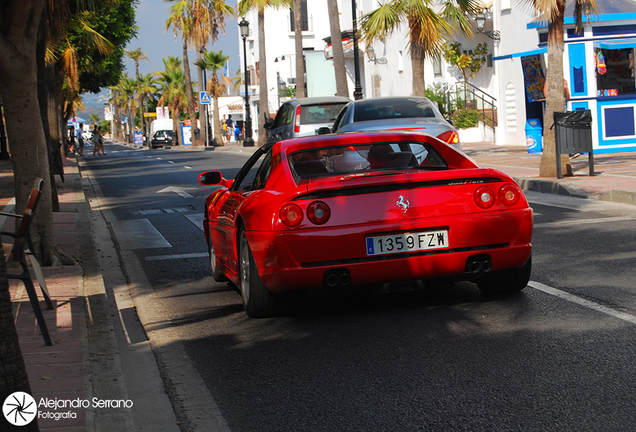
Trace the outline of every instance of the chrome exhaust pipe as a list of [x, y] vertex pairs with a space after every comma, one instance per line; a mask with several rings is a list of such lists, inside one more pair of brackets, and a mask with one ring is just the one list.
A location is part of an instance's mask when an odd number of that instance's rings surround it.
[[325, 280], [328, 287], [335, 287], [338, 283], [339, 279], [337, 275], [333, 272], [328, 275], [327, 275]]
[[482, 268], [482, 262], [480, 261], [474, 261], [469, 265], [470, 272], [475, 274], [481, 272]]
[[482, 265], [482, 271], [485, 272], [490, 272], [492, 269], [492, 261], [490, 260], [485, 260]]

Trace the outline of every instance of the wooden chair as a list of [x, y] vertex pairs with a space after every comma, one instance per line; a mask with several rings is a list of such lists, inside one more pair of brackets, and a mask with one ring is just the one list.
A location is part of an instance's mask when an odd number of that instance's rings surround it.
[[41, 268], [36, 258], [33, 253], [34, 249], [30, 235], [30, 228], [33, 218], [33, 214], [37, 207], [41, 194], [43, 182], [42, 178], [37, 178], [31, 192], [25, 209], [22, 215], [4, 212], [0, 212], [0, 215], [21, 219], [21, 222], [16, 232], [0, 231], [0, 235], [4, 235], [12, 237], [15, 241], [6, 254], [7, 262], [17, 262], [21, 265], [22, 272], [18, 274], [12, 274], [7, 271], [7, 278], [12, 279], [19, 279], [24, 283], [40, 329], [47, 346], [51, 346], [52, 342], [46, 324], [26, 260], [26, 255], [29, 255], [30, 260], [36, 275], [48, 309], [54, 309], [49, 295]]

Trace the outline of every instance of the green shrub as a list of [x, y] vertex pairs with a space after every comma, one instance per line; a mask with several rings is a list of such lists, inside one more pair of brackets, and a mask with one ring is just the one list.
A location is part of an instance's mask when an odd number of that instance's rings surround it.
[[455, 128], [460, 129], [466, 129], [474, 127], [478, 125], [479, 119], [479, 110], [474, 110], [467, 109], [463, 110], [456, 110], [452, 115], [452, 123]]

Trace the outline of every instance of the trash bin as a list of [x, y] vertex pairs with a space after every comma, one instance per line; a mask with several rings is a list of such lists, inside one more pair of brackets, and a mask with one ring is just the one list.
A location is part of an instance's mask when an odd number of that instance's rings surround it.
[[591, 125], [592, 121], [591, 110], [577, 110], [573, 111], [553, 112], [554, 123], [552, 127], [556, 126], [555, 133], [555, 144], [557, 168], [557, 178], [562, 178], [561, 159], [560, 155], [565, 154], [588, 153], [590, 177], [594, 175], [594, 168], [593, 149]]
[[555, 138], [557, 149], [557, 154], [570, 154], [592, 152], [592, 133], [591, 129], [592, 117], [590, 110], [579, 110], [575, 111], [553, 112], [555, 131]]
[[539, 119], [528, 119], [526, 125], [525, 129], [526, 135], [526, 141], [528, 153], [533, 154], [542, 154], [543, 132], [543, 128]]

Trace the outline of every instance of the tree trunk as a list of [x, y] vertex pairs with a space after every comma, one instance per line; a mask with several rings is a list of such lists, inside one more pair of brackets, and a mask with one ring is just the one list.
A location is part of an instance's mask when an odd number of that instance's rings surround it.
[[[565, 109], [563, 65], [563, 52], [564, 42], [563, 25], [565, 2], [559, 2], [559, 16], [555, 19], [551, 19], [549, 23], [548, 44], [548, 60], [547, 83], [546, 106], [544, 117], [543, 140], [543, 150], [540, 167], [540, 177], [557, 177], [556, 158], [556, 153], [555, 132], [549, 128], [553, 123], [553, 113], [556, 111], [562, 111]], [[572, 169], [570, 160], [568, 155], [561, 155], [562, 172], [572, 176]]]
[[342, 41], [341, 29], [340, 27], [337, 0], [327, 0], [330, 25], [330, 29], [333, 54], [333, 59], [335, 72], [337, 93], [338, 96], [347, 97], [351, 97], [349, 93], [348, 86]]
[[[32, 395], [24, 362], [21, 352], [19, 344], [18, 336], [12, 311], [12, 307], [6, 270], [6, 265], [4, 251], [0, 249], [0, 366], [0, 400], [3, 401], [14, 392], [21, 391]], [[3, 424], [3, 431], [18, 431], [22, 432], [27, 431], [39, 431], [36, 417], [32, 422], [25, 426], [13, 426], [3, 419], [1, 420]]]
[[0, 24], [0, 92], [5, 110], [7, 135], [10, 143], [14, 170], [16, 203], [16, 212], [20, 213], [26, 206], [28, 196], [37, 177], [44, 179], [43, 192], [32, 225], [31, 233], [36, 255], [45, 265], [56, 264], [53, 224], [51, 181], [47, 146], [37, 93], [38, 89], [36, 52], [37, 36], [44, 0], [35, 0], [31, 2], [4, 2], [0, 8], [0, 15], [6, 18]]
[[259, 130], [258, 147], [262, 146], [266, 143], [267, 137], [267, 132], [264, 126], [265, 122], [269, 120], [268, 92], [266, 60], [265, 37], [265, 30], [264, 25], [265, 23], [264, 10], [259, 10], [258, 15], [259, 50], [259, 111], [260, 109], [258, 126]]
[[187, 42], [184, 41], [183, 46], [183, 51], [185, 80], [186, 86], [187, 108], [191, 126], [191, 142], [193, 146], [198, 145], [198, 143], [195, 143], [194, 136], [194, 131], [197, 125], [196, 120], [195, 108], [194, 103], [194, 93], [192, 87], [192, 82], [190, 74], [190, 68], [188, 55], [187, 50], [188, 49]]
[[173, 109], [172, 116], [173, 114], [173, 133], [176, 135], [177, 139], [177, 143], [178, 147], [183, 145], [181, 133], [180, 116], [180, 111], [176, 109]]
[[215, 70], [211, 72], [213, 73], [212, 84], [213, 108], [214, 117], [213, 126], [214, 146], [225, 146], [222, 136], [220, 120], [221, 119], [219, 110], [218, 97], [218, 90], [217, 71]]
[[306, 97], [305, 90], [304, 65], [303, 43], [302, 38], [302, 27], [301, 4], [301, 0], [294, 0], [293, 8], [294, 26], [295, 35], [296, 71], [296, 97], [301, 98]]
[[424, 68], [424, 62], [425, 58], [424, 53], [424, 49], [420, 44], [416, 43], [412, 29], [411, 38], [411, 48], [412, 70], [412, 83], [413, 87], [412, 92], [412, 96], [426, 96], [425, 91]]

